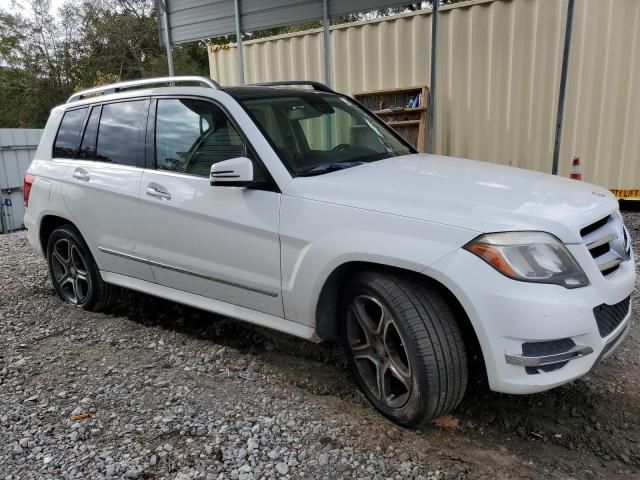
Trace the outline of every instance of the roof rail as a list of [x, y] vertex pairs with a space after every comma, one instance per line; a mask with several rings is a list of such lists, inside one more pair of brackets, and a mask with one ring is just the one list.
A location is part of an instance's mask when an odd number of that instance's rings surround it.
[[104, 95], [114, 93], [131, 88], [148, 85], [161, 84], [166, 83], [170, 84], [181, 83], [192, 83], [197, 82], [203, 87], [209, 87], [215, 89], [221, 88], [218, 83], [210, 79], [199, 76], [175, 76], [171, 77], [164, 77], [150, 78], [116, 83], [93, 88], [81, 91], [70, 96], [66, 103], [80, 100], [89, 97], [99, 95]]
[[314, 90], [327, 92], [332, 93], [337, 93], [326, 85], [320, 82], [315, 81], [297, 80], [292, 81], [282, 81], [266, 82], [256, 83], [245, 85], [248, 86], [286, 86], [290, 85], [311, 86]]

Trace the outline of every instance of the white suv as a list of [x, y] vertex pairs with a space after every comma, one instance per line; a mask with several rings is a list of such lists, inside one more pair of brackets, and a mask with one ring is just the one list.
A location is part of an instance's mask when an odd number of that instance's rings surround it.
[[26, 223], [30, 242], [47, 257], [54, 288], [64, 301], [96, 312], [111, 303], [115, 284], [312, 340], [341, 339], [356, 379], [373, 406], [400, 425], [415, 426], [450, 411], [462, 400], [472, 364], [483, 364], [492, 390], [509, 393], [530, 393], [549, 389], [583, 376], [619, 345], [628, 332], [635, 271], [631, 243], [612, 194], [596, 186], [531, 171], [417, 152], [391, 129], [355, 101], [313, 81], [225, 88], [200, 77], [176, 77], [123, 83], [79, 93], [53, 110], [25, 180]]

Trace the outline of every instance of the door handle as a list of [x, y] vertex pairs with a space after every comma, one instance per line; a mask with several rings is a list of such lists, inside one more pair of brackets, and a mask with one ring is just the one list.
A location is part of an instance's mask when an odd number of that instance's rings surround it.
[[79, 181], [87, 182], [90, 180], [90, 176], [88, 172], [85, 170], [81, 168], [76, 168], [73, 173], [73, 178]]
[[171, 194], [162, 187], [155, 184], [151, 184], [146, 187], [146, 194], [153, 197], [162, 199], [167, 200], [171, 200]]

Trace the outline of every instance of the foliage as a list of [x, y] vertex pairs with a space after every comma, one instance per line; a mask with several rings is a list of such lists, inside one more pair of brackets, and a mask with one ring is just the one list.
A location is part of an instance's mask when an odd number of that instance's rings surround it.
[[[76, 23], [74, 11], [63, 10], [59, 24], [49, 12], [48, 2], [41, 0], [33, 5], [34, 15], [30, 17], [0, 13], [0, 93], [3, 103], [0, 109], [0, 126], [11, 126], [17, 123], [29, 126], [41, 125], [51, 107], [40, 100], [44, 92], [52, 104], [59, 103], [70, 90], [73, 71], [77, 68], [76, 62], [78, 46], [75, 28]], [[64, 22], [65, 28], [60, 27]]]
[[[0, 127], [43, 127], [51, 109], [56, 105], [64, 102], [74, 91], [120, 80], [166, 75], [166, 50], [159, 44], [156, 18], [152, 0], [69, 0], [55, 15], [51, 10], [50, 0], [31, 0], [28, 4], [30, 12], [0, 12], [0, 97], [2, 101], [0, 108]], [[207, 51], [202, 42], [173, 48], [176, 74], [208, 75]]]

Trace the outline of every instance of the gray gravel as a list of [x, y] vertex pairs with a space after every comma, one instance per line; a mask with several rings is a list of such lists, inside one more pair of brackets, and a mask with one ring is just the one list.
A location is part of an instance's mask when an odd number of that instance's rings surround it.
[[[44, 261], [31, 250], [23, 232], [0, 236], [0, 479], [112, 479], [116, 478], [235, 479], [360, 478], [364, 479], [571, 478], [629, 478], [640, 470], [639, 433], [638, 407], [626, 407], [624, 419], [607, 414], [609, 397], [629, 395], [636, 403], [640, 396], [638, 350], [624, 349], [625, 358], [614, 361], [629, 369], [625, 381], [634, 388], [614, 385], [607, 371], [541, 396], [515, 397], [493, 394], [484, 387], [474, 387], [451, 423], [416, 432], [400, 429], [378, 415], [364, 400], [348, 376], [340, 350], [333, 344], [316, 345], [125, 290], [115, 308], [107, 314], [88, 313], [62, 303], [53, 292]], [[573, 418], [579, 430], [590, 424], [594, 445], [575, 436], [570, 447], [561, 433], [566, 418]], [[640, 214], [626, 215], [635, 239], [640, 237]], [[549, 424], [534, 423], [541, 413], [533, 411], [539, 403], [548, 405]], [[603, 447], [617, 437], [608, 434], [621, 430], [628, 445]], [[580, 407], [562, 414], [561, 402], [568, 397]], [[638, 343], [637, 327], [633, 328], [632, 341]]]

